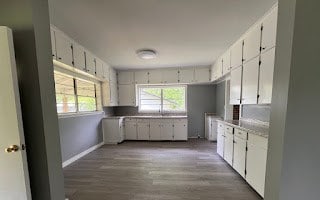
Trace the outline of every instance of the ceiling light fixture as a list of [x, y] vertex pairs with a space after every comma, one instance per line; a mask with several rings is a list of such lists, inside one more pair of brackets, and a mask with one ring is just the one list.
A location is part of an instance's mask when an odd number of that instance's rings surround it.
[[139, 58], [146, 60], [155, 59], [157, 56], [157, 52], [155, 50], [149, 49], [141, 49], [136, 52]]

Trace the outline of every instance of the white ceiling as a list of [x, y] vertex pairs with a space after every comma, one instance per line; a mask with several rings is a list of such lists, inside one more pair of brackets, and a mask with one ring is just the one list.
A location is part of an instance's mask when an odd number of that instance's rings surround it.
[[[51, 22], [74, 39], [114, 67], [124, 69], [131, 68], [149, 68], [203, 65], [212, 64], [219, 55], [224, 51], [236, 40], [258, 19], [278, 1], [276, 0], [49, 0]], [[155, 60], [142, 60], [138, 58], [135, 51], [142, 48], [151, 48], [156, 50], [159, 54]]]

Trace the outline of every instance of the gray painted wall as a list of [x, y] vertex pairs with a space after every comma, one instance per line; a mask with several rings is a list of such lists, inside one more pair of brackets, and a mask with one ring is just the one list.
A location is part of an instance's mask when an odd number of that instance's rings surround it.
[[216, 114], [221, 117], [224, 118], [225, 116], [225, 81], [222, 82], [216, 85]]
[[58, 120], [56, 108], [51, 47], [48, 5], [47, 0], [16, 0], [12, 1], [1, 1], [0, 12], [0, 25], [4, 25], [9, 27], [13, 30], [13, 34], [17, 66], [24, 131], [26, 141], [31, 190], [33, 200], [62, 200], [65, 198], [63, 174], [61, 162], [60, 141], [59, 135]]
[[257, 120], [264, 122], [269, 122], [270, 120], [270, 114], [271, 106], [269, 105], [242, 105], [242, 118], [248, 119], [252, 119]]
[[265, 200], [299, 200], [303, 199], [314, 200], [319, 200], [320, 176], [320, 161], [319, 157], [320, 151], [319, 117], [320, 109], [319, 105], [320, 99], [320, 94], [319, 90], [320, 82], [320, 58], [319, 54], [320, 50], [320, 25], [319, 21], [320, 15], [320, 0], [279, 0], [279, 7], [278, 33], [274, 77], [273, 100], [271, 107], [271, 114], [270, 127], [265, 196]]
[[103, 142], [103, 137], [102, 133], [101, 120], [104, 116], [104, 112], [99, 114], [94, 114], [79, 116], [73, 116], [63, 117], [59, 118], [59, 125], [61, 145], [62, 157], [63, 162], [84, 151], [91, 147]]
[[215, 113], [216, 111], [216, 86], [214, 85], [189, 85], [187, 91], [188, 123], [188, 136], [191, 137], [197, 137], [199, 133], [199, 135], [204, 138], [205, 134], [205, 125], [204, 127], [205, 122], [204, 113], [207, 112]]

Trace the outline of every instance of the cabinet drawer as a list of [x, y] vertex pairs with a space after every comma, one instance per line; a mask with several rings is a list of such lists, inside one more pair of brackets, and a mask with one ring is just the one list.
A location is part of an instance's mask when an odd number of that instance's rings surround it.
[[149, 123], [151, 121], [148, 119], [137, 119], [137, 121], [136, 119], [137, 123]]
[[218, 122], [218, 128], [220, 128], [224, 129], [224, 123], [222, 122]]
[[233, 134], [233, 127], [226, 125], [225, 126], [225, 132], [231, 134]]
[[174, 123], [187, 123], [187, 119], [174, 119]]
[[247, 132], [239, 129], [235, 129], [234, 131], [234, 135], [242, 139], [247, 140]]
[[253, 145], [257, 147], [264, 148], [262, 149], [267, 149], [268, 147], [268, 139], [261, 136], [250, 133], [248, 133], [248, 145]]
[[125, 118], [125, 122], [136, 122], [138, 120], [135, 118]]

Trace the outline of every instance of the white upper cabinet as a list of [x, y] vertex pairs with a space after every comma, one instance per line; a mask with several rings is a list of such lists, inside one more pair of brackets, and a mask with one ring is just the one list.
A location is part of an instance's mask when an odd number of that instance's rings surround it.
[[233, 105], [239, 105], [241, 102], [241, 96], [242, 78], [242, 66], [231, 70], [230, 88], [230, 104]]
[[57, 59], [56, 56], [56, 48], [55, 35], [55, 31], [51, 28], [50, 32], [51, 34], [51, 39], [52, 51], [52, 55], [53, 59]]
[[247, 33], [244, 40], [243, 53], [243, 61], [246, 62], [247, 62], [254, 58], [258, 56], [260, 52], [261, 34], [261, 24], [259, 24], [255, 26]]
[[122, 85], [119, 84], [118, 86], [119, 100], [119, 106], [135, 106], [135, 86], [134, 84], [130, 84]]
[[86, 64], [85, 51], [83, 47], [78, 44], [74, 42], [73, 45], [73, 47], [74, 67], [78, 68], [78, 69], [86, 71]]
[[93, 55], [93, 54], [88, 51], [87, 50], [85, 54], [86, 56], [86, 71], [91, 74], [94, 75], [95, 75], [95, 59]]
[[96, 61], [95, 65], [96, 63], [96, 76], [101, 79], [104, 79], [103, 63], [100, 59], [96, 58], [95, 61]]
[[179, 71], [179, 83], [192, 83], [194, 80], [194, 68], [180, 68]]
[[231, 68], [235, 68], [241, 66], [242, 64], [242, 57], [243, 59], [242, 54], [243, 44], [243, 40], [240, 40], [238, 41], [232, 46], [230, 52], [231, 50]]
[[110, 79], [110, 67], [107, 63], [103, 62], [103, 79], [107, 80], [108, 82]]
[[275, 48], [271, 48], [273, 49], [270, 49], [266, 52], [262, 53], [261, 58], [260, 72], [259, 83], [259, 94], [258, 103], [261, 104], [270, 104], [271, 102], [272, 97], [273, 79], [274, 68], [275, 52]]
[[138, 70], [140, 71], [136, 71], [134, 72], [135, 82], [137, 84], [147, 84], [149, 81], [149, 72], [146, 70]]
[[117, 106], [118, 104], [118, 90], [117, 83], [115, 82], [110, 82], [110, 106]]
[[56, 50], [57, 54], [56, 56], [58, 61], [70, 66], [73, 66], [72, 46], [71, 40], [65, 35], [61, 32], [60, 31], [56, 31], [55, 33], [56, 45]]
[[230, 50], [227, 51], [227, 52], [223, 54], [222, 59], [222, 71], [223, 75], [224, 75], [230, 72], [231, 68], [231, 61]]
[[205, 83], [210, 82], [210, 68], [208, 67], [195, 67], [194, 72], [194, 82], [199, 83]]
[[109, 74], [109, 78], [110, 82], [115, 83], [117, 83], [117, 74], [115, 69], [111, 68], [110, 67]]
[[118, 84], [134, 84], [134, 72], [132, 71], [119, 71], [118, 74]]
[[177, 69], [165, 69], [163, 70], [162, 71], [162, 83], [178, 83], [179, 77], [179, 70]]
[[259, 57], [257, 57], [255, 58], [243, 65], [243, 71], [242, 90], [242, 104], [257, 104], [258, 87], [259, 67]]
[[271, 48], [275, 47], [276, 43], [277, 22], [278, 12], [278, 11], [277, 7], [271, 11], [269, 15], [267, 15], [263, 21], [262, 26], [263, 24], [262, 37], [262, 43], [261, 48], [262, 46], [262, 52], [269, 50]]
[[149, 70], [149, 84], [157, 84], [162, 83], [162, 74], [161, 70]]

